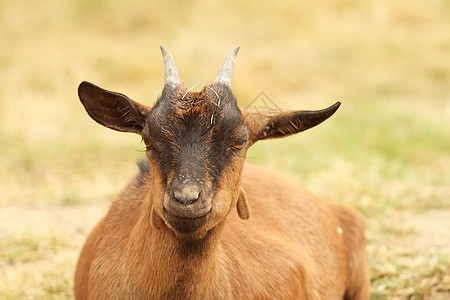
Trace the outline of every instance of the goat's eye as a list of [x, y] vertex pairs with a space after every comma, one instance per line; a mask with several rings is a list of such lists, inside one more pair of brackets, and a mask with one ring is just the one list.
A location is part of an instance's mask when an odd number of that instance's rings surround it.
[[243, 148], [246, 142], [244, 139], [236, 139], [236, 141], [235, 139], [231, 145], [231, 147], [237, 150], [239, 150]]
[[151, 144], [146, 144], [146, 151], [150, 151], [155, 150], [154, 146]]

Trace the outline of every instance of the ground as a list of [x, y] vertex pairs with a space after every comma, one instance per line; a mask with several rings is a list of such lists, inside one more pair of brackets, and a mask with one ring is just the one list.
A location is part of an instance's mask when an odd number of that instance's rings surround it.
[[196, 90], [214, 79], [227, 53], [237, 44], [241, 45], [233, 78], [233, 92], [242, 108], [321, 109], [339, 101], [343, 104], [333, 117], [317, 127], [289, 138], [258, 142], [248, 153], [246, 161], [278, 171], [296, 179], [323, 199], [338, 202], [358, 209], [367, 220], [367, 236], [372, 285], [371, 299], [450, 299], [449, 223], [450, 199], [450, 38], [450, 2], [446, 0], [381, 0], [273, 1], [269, 0], [187, 1], [139, 1], [43, 0], [39, 1], [3, 0], [0, 4], [0, 208], [0, 299], [73, 299], [73, 274], [77, 257], [88, 232], [107, 209], [113, 198], [137, 169], [135, 162], [143, 156], [144, 148], [137, 135], [119, 133], [103, 128], [90, 119], [79, 102], [76, 91], [80, 81], [88, 80], [105, 88], [123, 93], [135, 100], [152, 106], [162, 91], [163, 67], [159, 44], [164, 44], [173, 54], [181, 77], [187, 87]]

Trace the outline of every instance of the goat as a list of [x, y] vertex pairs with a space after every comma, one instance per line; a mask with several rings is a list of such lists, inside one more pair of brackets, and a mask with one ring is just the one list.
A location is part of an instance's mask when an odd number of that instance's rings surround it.
[[142, 105], [121, 94], [105, 90], [89, 82], [81, 82], [78, 95], [88, 114], [97, 122], [114, 130], [139, 134], [146, 146], [146, 159], [140, 165], [140, 171], [131, 179], [112, 204], [107, 214], [92, 230], [80, 254], [75, 275], [75, 294], [77, 299], [368, 299], [370, 285], [369, 270], [364, 238], [365, 224], [361, 215], [353, 209], [321, 200], [303, 187], [287, 178], [244, 163], [247, 149], [259, 140], [284, 137], [314, 127], [333, 115], [339, 106], [339, 102], [323, 110], [311, 111], [248, 111], [239, 109], [231, 90], [232, 73], [239, 47], [234, 48], [226, 58], [214, 82], [198, 92], [187, 90], [179, 77], [173, 57], [165, 47], [161, 46], [165, 70], [165, 84], [161, 96], [153, 107]]

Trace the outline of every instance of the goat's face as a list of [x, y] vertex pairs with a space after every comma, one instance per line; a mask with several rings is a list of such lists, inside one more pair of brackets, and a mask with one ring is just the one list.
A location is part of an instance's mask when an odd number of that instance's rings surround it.
[[[165, 86], [161, 96], [154, 107], [150, 108], [134, 101], [123, 95], [105, 90], [85, 81], [79, 86], [79, 96], [89, 115], [100, 124], [116, 130], [138, 133], [142, 136], [147, 148], [146, 152], [150, 165], [152, 180], [152, 218], [162, 219], [167, 226], [179, 237], [201, 238], [212, 228], [224, 220], [233, 207], [237, 207], [238, 214], [243, 219], [249, 218], [249, 209], [245, 192], [240, 186], [241, 174], [247, 149], [258, 140], [285, 136], [305, 130], [320, 123], [332, 115], [339, 108], [339, 103], [321, 111], [257, 111], [249, 112], [240, 110], [231, 91], [231, 83], [232, 71], [238, 48], [234, 49], [226, 59], [214, 83], [205, 87], [199, 92], [189, 92], [180, 81], [172, 56], [165, 48], [161, 46], [165, 63]], [[161, 223], [153, 220], [156, 227]]]
[[175, 233], [183, 235], [195, 234], [201, 236], [223, 219], [236, 202], [239, 195], [240, 177], [248, 141], [248, 130], [229, 87], [219, 84], [214, 84], [197, 93], [188, 93], [184, 87], [173, 88], [166, 86], [157, 104], [152, 108], [146, 121], [142, 135], [147, 148], [147, 156], [150, 162], [154, 188], [153, 205], [155, 211]]

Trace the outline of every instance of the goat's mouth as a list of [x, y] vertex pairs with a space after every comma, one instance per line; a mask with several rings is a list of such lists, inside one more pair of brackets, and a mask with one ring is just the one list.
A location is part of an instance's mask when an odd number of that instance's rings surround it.
[[207, 221], [210, 218], [212, 211], [211, 209], [205, 213], [199, 216], [179, 216], [174, 214], [170, 211], [163, 207], [163, 217], [177, 233], [184, 235], [190, 235], [196, 233]]

